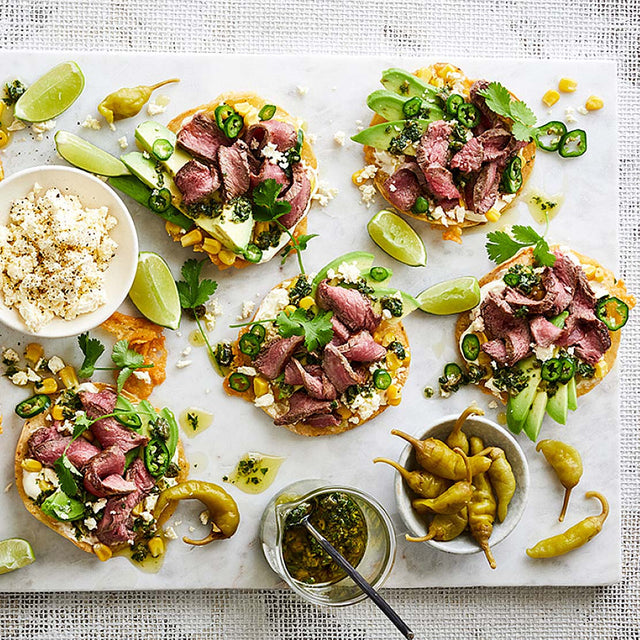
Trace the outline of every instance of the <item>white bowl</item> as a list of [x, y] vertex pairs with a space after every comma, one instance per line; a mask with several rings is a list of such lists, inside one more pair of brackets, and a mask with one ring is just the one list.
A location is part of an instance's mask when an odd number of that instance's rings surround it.
[[[507, 516], [503, 522], [495, 521], [492, 534], [489, 542], [492, 548], [502, 541], [515, 529], [523, 514], [528, 496], [529, 484], [529, 472], [526, 457], [514, 438], [498, 425], [485, 418], [478, 416], [469, 416], [462, 429], [468, 437], [476, 436], [481, 438], [485, 446], [497, 446], [504, 450], [507, 459], [512, 467], [516, 481], [516, 490], [509, 506]], [[412, 500], [417, 497], [406, 485], [400, 475], [396, 473], [395, 484], [395, 492], [399, 512], [406, 526], [414, 537], [427, 535], [428, 527], [424, 519], [415, 512], [411, 505]], [[425, 542], [437, 549], [459, 555], [478, 553], [482, 550], [466, 531], [453, 540], [445, 542], [430, 540]], [[445, 441], [458, 418], [458, 414], [441, 417], [419, 433], [413, 435], [422, 440], [432, 437]], [[401, 466], [411, 470], [417, 467], [412, 445], [408, 444], [403, 450], [398, 461]]]
[[124, 203], [109, 186], [91, 174], [74, 168], [62, 166], [40, 166], [21, 171], [0, 182], [0, 224], [8, 224], [11, 202], [26, 196], [33, 188], [36, 183], [45, 189], [57, 187], [63, 195], [77, 195], [84, 206], [91, 208], [107, 206], [110, 214], [117, 219], [118, 225], [109, 233], [118, 245], [116, 254], [105, 273], [105, 282], [107, 302], [95, 311], [70, 320], [55, 318], [36, 333], [29, 330], [18, 312], [5, 306], [0, 295], [0, 322], [25, 334], [45, 338], [73, 336], [95, 328], [107, 319], [122, 303], [130, 290], [136, 272], [138, 255], [138, 240], [134, 224]]

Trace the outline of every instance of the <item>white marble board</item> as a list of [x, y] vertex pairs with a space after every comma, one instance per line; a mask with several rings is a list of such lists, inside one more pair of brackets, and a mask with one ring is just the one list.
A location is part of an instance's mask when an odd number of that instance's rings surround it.
[[[13, 481], [13, 454], [21, 423], [12, 409], [26, 394], [3, 379], [0, 383], [0, 399], [4, 420], [0, 443], [0, 539], [17, 536], [31, 540], [38, 561], [26, 569], [0, 577], [0, 591], [220, 588], [272, 588], [283, 585], [263, 559], [257, 536], [260, 514], [273, 493], [295, 480], [309, 476], [363, 488], [376, 496], [394, 517], [399, 549], [387, 587], [510, 585], [592, 585], [610, 583], [620, 579], [618, 368], [594, 392], [584, 397], [564, 428], [546, 419], [542, 436], [563, 439], [579, 448], [586, 468], [564, 525], [556, 521], [563, 491], [544, 462], [524, 436], [519, 439], [530, 462], [532, 488], [526, 512], [515, 532], [494, 550], [498, 568], [492, 572], [482, 555], [454, 556], [404, 541], [404, 528], [395, 510], [392, 470], [370, 463], [374, 456], [397, 457], [404, 443], [388, 434], [393, 426], [412, 432], [439, 416], [459, 411], [476, 399], [495, 420], [498, 411], [486, 408], [490, 399], [476, 389], [467, 389], [449, 399], [424, 399], [422, 389], [427, 384], [436, 386], [443, 364], [454, 358], [453, 318], [434, 318], [417, 312], [405, 321], [414, 356], [402, 404], [362, 427], [336, 437], [305, 439], [273, 425], [264, 413], [241, 401], [226, 396], [202, 349], [194, 349], [192, 366], [179, 370], [175, 366], [194, 326], [185, 317], [180, 335], [167, 330], [168, 380], [151, 396], [156, 406], [168, 405], [177, 413], [194, 404], [214, 412], [214, 426], [194, 439], [184, 439], [192, 477], [219, 483], [245, 452], [253, 450], [287, 457], [272, 488], [259, 495], [247, 495], [229, 486], [241, 509], [241, 525], [234, 538], [202, 548], [190, 548], [178, 540], [170, 545], [164, 566], [157, 575], [141, 573], [122, 557], [103, 564], [75, 548], [33, 518], [23, 507], [15, 488], [1, 491]], [[480, 277], [492, 267], [484, 251], [484, 231], [465, 232], [463, 245], [441, 242], [439, 233], [415, 222], [430, 255], [427, 268], [406, 268], [379, 251], [366, 234], [365, 223], [383, 204], [381, 197], [367, 210], [350, 176], [363, 165], [361, 148], [348, 140], [344, 148], [334, 142], [334, 132], [355, 133], [358, 121], [368, 122], [365, 96], [377, 87], [381, 70], [393, 65], [413, 69], [437, 59], [329, 57], [276, 57], [62, 53], [2, 51], [0, 59], [6, 80], [18, 76], [31, 81], [60, 60], [75, 59], [86, 74], [86, 90], [70, 110], [57, 119], [57, 128], [76, 132], [117, 155], [120, 151], [116, 140], [125, 134], [132, 144], [135, 124], [149, 117], [146, 113], [118, 124], [117, 131], [90, 131], [78, 127], [88, 113], [95, 116], [99, 100], [114, 89], [179, 76], [182, 83], [160, 90], [172, 98], [167, 112], [156, 118], [162, 122], [227, 90], [254, 90], [308, 121], [308, 131], [316, 134], [321, 177], [340, 192], [325, 210], [315, 206], [309, 218], [309, 233], [320, 233], [304, 257], [309, 270], [316, 270], [338, 254], [357, 248], [375, 252], [379, 263], [394, 268], [394, 285], [415, 293], [443, 279], [470, 274]], [[617, 269], [617, 180], [615, 64], [599, 61], [501, 60], [453, 59], [470, 76], [500, 80], [535, 109], [540, 122], [563, 118], [565, 106], [579, 107], [592, 92], [605, 98], [605, 110], [578, 118], [577, 126], [589, 131], [589, 151], [580, 160], [568, 161], [540, 152], [530, 184], [551, 193], [561, 191], [567, 200], [551, 227], [551, 236]], [[207, 273], [219, 281], [219, 296], [224, 312], [212, 337], [217, 340], [234, 336], [226, 326], [237, 319], [243, 300], [259, 300], [275, 283], [296, 273], [295, 259], [281, 268], [277, 259], [257, 269], [219, 273], [212, 266]], [[611, 514], [602, 533], [583, 549], [553, 561], [534, 562], [526, 557], [524, 548], [599, 510], [596, 504], [583, 499], [585, 490], [600, 490], [611, 500]], [[162, 223], [126, 197], [136, 224], [141, 248], [163, 254], [177, 277], [181, 263], [193, 254], [168, 240]], [[18, 133], [14, 142], [0, 154], [7, 175], [32, 165], [64, 162], [56, 156], [51, 133], [38, 143], [28, 130]], [[578, 92], [563, 99], [549, 114], [539, 98], [565, 74], [579, 81]], [[46, 351], [78, 364], [80, 355], [74, 340], [43, 341]], [[179, 535], [186, 535], [198, 512], [185, 506], [174, 517]], [[496, 226], [516, 222], [533, 224], [525, 205], [520, 203]], [[0, 347], [27, 344], [23, 336], [1, 327]]]

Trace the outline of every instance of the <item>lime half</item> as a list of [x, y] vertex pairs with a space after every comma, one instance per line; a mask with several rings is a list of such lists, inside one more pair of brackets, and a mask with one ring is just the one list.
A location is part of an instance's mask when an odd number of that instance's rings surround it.
[[85, 84], [83, 73], [75, 62], [69, 61], [57, 65], [32, 84], [19, 99], [16, 104], [14, 113], [16, 118], [30, 122], [41, 122], [57, 117], [72, 105], [82, 92]]
[[8, 573], [31, 564], [36, 560], [30, 543], [23, 539], [16, 538], [12, 538], [0, 541], [0, 574]]
[[54, 138], [58, 154], [72, 165], [95, 174], [106, 176], [113, 176], [128, 175], [129, 171], [119, 159], [76, 135], [65, 131], [58, 131]]
[[437, 315], [446, 315], [455, 314], [470, 310], [480, 303], [480, 289], [477, 278], [470, 276], [445, 281], [434, 285], [419, 294], [416, 298], [422, 311]]
[[368, 222], [367, 229], [372, 239], [381, 249], [395, 259], [409, 266], [426, 266], [427, 256], [424, 243], [416, 232], [403, 218], [388, 210], [381, 210]]
[[140, 252], [137, 269], [132, 288], [129, 293], [131, 300], [142, 314], [151, 321], [157, 324], [174, 330], [179, 327], [181, 316], [181, 307], [177, 287], [167, 263], [158, 254], [151, 252]]

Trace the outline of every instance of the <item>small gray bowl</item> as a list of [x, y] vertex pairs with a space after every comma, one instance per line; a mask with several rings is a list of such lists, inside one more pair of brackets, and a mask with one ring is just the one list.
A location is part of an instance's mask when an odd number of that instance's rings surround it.
[[[465, 422], [462, 429], [468, 437], [476, 436], [481, 438], [485, 446], [496, 446], [504, 450], [507, 459], [511, 465], [516, 479], [516, 491], [510, 503], [507, 516], [503, 522], [495, 521], [490, 543], [492, 548], [502, 541], [515, 529], [523, 514], [528, 496], [529, 484], [529, 472], [526, 457], [514, 438], [497, 424], [483, 417], [471, 415]], [[418, 537], [427, 535], [428, 527], [424, 520], [413, 509], [411, 503], [416, 496], [408, 487], [400, 475], [396, 473], [395, 484], [396, 500], [401, 518], [412, 535]], [[481, 552], [477, 542], [466, 532], [453, 540], [445, 542], [430, 540], [425, 543], [439, 550], [462, 555]], [[416, 438], [423, 439], [432, 437], [445, 441], [459, 416], [455, 414], [440, 418], [428, 426], [424, 431], [414, 434]], [[398, 463], [409, 470], [417, 469], [413, 448], [409, 443], [401, 453]]]

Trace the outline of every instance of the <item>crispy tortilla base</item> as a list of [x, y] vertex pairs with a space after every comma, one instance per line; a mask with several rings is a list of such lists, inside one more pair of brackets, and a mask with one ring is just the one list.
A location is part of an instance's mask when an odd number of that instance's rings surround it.
[[[259, 110], [267, 104], [271, 104], [253, 92], [228, 92], [220, 95], [210, 103], [204, 104], [186, 111], [172, 119], [168, 124], [168, 128], [176, 134], [188, 120], [198, 113], [203, 113], [213, 117], [216, 109], [219, 105], [225, 103], [233, 107], [242, 103], [247, 103]], [[317, 169], [317, 159], [308, 140], [305, 135], [301, 152], [301, 158], [311, 167], [315, 170]], [[274, 118], [282, 122], [286, 122], [299, 129], [300, 122], [281, 107], [277, 106]], [[226, 270], [230, 266], [222, 263], [217, 254], [212, 254], [205, 252], [201, 244], [197, 244], [192, 247], [194, 252], [206, 253], [210, 260], [221, 270]], [[307, 213], [297, 225], [292, 233], [296, 239], [307, 232]], [[175, 242], [179, 242], [181, 238], [181, 232], [166, 224], [167, 233]], [[239, 269], [244, 268], [253, 264], [237, 256], [232, 266]], [[311, 191], [313, 194], [315, 187], [315, 172], [311, 179]]]
[[[523, 184], [516, 193], [516, 197], [501, 210], [501, 214], [507, 211], [514, 203], [524, 187], [532, 171], [535, 159], [536, 147], [535, 142], [531, 142], [519, 152], [523, 162], [522, 167]], [[461, 69], [446, 63], [437, 63], [428, 67], [419, 69], [413, 74], [426, 81], [438, 77], [438, 73], [448, 66], [456, 73], [464, 75]], [[439, 221], [428, 221], [434, 229], [442, 229], [444, 234], [454, 227], [463, 228], [476, 226], [487, 223], [465, 220], [461, 223], [445, 225]], [[396, 209], [394, 204], [389, 199], [383, 183], [391, 176], [379, 168], [374, 179], [374, 183], [380, 194]], [[366, 164], [378, 165], [372, 146], [364, 145], [364, 156]], [[398, 209], [401, 213], [421, 221], [426, 221], [425, 216], [414, 213], [410, 211]], [[387, 121], [378, 114], [374, 114], [369, 126]], [[463, 82], [467, 92], [467, 96], [473, 81], [465, 76]], [[464, 193], [460, 203], [466, 207]]]
[[[631, 310], [635, 305], [635, 298], [629, 294], [623, 281], [616, 278], [613, 272], [601, 266], [599, 262], [575, 251], [571, 250], [578, 258], [583, 267], [590, 266], [602, 269], [604, 275], [603, 280], [600, 284], [607, 288], [611, 295], [623, 300]], [[578, 397], [590, 391], [600, 383], [612, 368], [615, 362], [620, 341], [621, 331], [609, 331], [611, 339], [611, 346], [604, 356], [607, 368], [603, 376], [580, 380], [577, 384], [577, 391]], [[526, 248], [509, 260], [499, 265], [479, 280], [480, 287], [500, 279], [509, 268], [516, 264], [531, 265], [533, 261], [533, 248]], [[471, 311], [461, 314], [458, 318], [455, 329], [456, 344], [461, 357], [464, 358], [460, 349], [460, 339], [462, 335], [469, 327], [471, 323]], [[493, 396], [499, 397], [503, 404], [507, 404], [508, 394], [504, 392], [500, 394], [495, 393], [483, 384], [478, 386], [483, 392]], [[558, 244], [551, 248], [561, 248]]]
[[[339, 425], [327, 427], [317, 427], [304, 422], [300, 422], [284, 426], [291, 431], [299, 435], [310, 437], [339, 434], [359, 426], [381, 414], [390, 404], [384, 404], [367, 419], [356, 422], [351, 422], [345, 417]], [[396, 340], [402, 343], [410, 357], [409, 341], [403, 324], [397, 320], [383, 320], [372, 336], [381, 345], [386, 335], [393, 334]], [[240, 331], [237, 339], [232, 345], [234, 354], [233, 369], [242, 366], [253, 366], [249, 358], [240, 352], [239, 345], [240, 337], [249, 330], [248, 326]], [[228, 395], [241, 397], [247, 401], [253, 403], [255, 399], [252, 386], [244, 393], [234, 391], [229, 385], [228, 376], [224, 380], [223, 384], [225, 391]], [[403, 365], [404, 370], [395, 374], [397, 384], [401, 387], [405, 384], [408, 376], [410, 360]], [[259, 407], [273, 419], [284, 413], [277, 410], [277, 404], [270, 407]], [[292, 281], [287, 279], [274, 288], [286, 286]]]
[[[35, 518], [82, 550], [90, 554], [94, 553], [92, 544], [77, 539], [66, 530], [65, 524], [44, 514], [31, 498], [25, 492], [23, 481], [24, 470], [22, 466], [22, 461], [28, 458], [28, 442], [32, 434], [40, 428], [49, 426], [46, 420], [46, 412], [26, 421], [21, 432], [16, 449], [14, 470], [17, 490], [26, 508]], [[187, 479], [189, 468], [185, 455], [182, 442], [179, 438], [177, 450], [180, 472], [176, 479], [181, 482]], [[129, 546], [125, 543], [109, 547], [115, 553]], [[140, 399], [124, 391], [123, 395], [133, 402], [139, 402]], [[101, 383], [94, 383], [97, 388], [101, 390], [109, 386]], [[166, 509], [171, 509], [172, 514], [176, 505], [171, 505]], [[99, 542], [96, 537], [95, 543]]]

